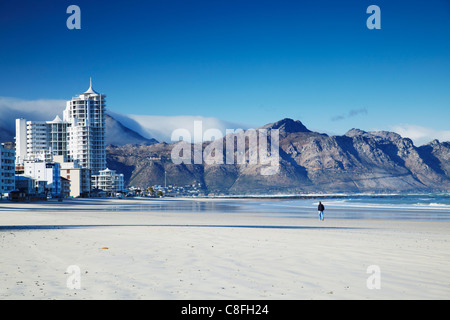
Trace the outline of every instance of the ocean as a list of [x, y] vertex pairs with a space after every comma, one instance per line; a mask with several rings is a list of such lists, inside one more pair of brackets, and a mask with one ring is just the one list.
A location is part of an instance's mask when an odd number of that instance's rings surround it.
[[146, 204], [126, 205], [117, 205], [104, 209], [116, 211], [147, 211], [198, 212], [224, 214], [228, 213], [296, 218], [317, 218], [317, 205], [320, 200], [325, 206], [325, 219], [364, 219], [387, 220], [436, 221], [450, 221], [450, 193], [430, 193], [428, 194], [358, 194], [285, 196], [275, 197], [231, 197], [215, 198], [211, 201], [193, 198], [188, 200], [181, 200], [166, 198], [161, 201], [150, 201]]
[[450, 194], [438, 193], [440, 194], [386, 194], [328, 195], [313, 197], [308, 196], [295, 198], [274, 199], [267, 202], [255, 203], [257, 205], [267, 206], [266, 210], [292, 217], [305, 217], [317, 216], [317, 205], [320, 200], [325, 206], [325, 218], [340, 219], [364, 219], [387, 220], [405, 220], [428, 221], [450, 221]]

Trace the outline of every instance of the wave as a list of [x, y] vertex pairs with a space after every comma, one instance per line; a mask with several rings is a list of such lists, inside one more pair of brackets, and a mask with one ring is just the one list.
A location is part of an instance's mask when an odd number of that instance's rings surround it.
[[429, 206], [444, 207], [448, 207], [450, 210], [450, 205], [441, 203], [417, 203], [414, 205], [421, 206]]

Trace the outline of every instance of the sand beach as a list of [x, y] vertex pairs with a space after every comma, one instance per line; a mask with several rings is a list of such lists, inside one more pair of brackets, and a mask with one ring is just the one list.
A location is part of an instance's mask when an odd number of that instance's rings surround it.
[[238, 202], [248, 200], [204, 199], [76, 199], [22, 204], [0, 201], [0, 300], [36, 299], [219, 299], [286, 300], [309, 299], [450, 299], [450, 221], [430, 221], [333, 218], [333, 207], [326, 211], [325, 221], [318, 221], [314, 208], [309, 216], [282, 215], [277, 212], [261, 212], [251, 209], [227, 210], [226, 201]]

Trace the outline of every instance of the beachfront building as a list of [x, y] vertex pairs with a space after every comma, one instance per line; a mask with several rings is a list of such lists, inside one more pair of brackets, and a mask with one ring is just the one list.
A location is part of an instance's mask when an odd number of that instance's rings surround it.
[[23, 162], [27, 155], [27, 136], [26, 123], [26, 119], [22, 118], [18, 119], [16, 119], [15, 124], [15, 145], [16, 151], [15, 160], [16, 164], [21, 165], [23, 164]]
[[[24, 119], [16, 119], [16, 147], [17, 151], [15, 160], [17, 168], [22, 168], [25, 162], [48, 163], [62, 163], [62, 170], [66, 170], [62, 176], [71, 181], [71, 196], [81, 196], [89, 194], [90, 190], [91, 174], [98, 175], [106, 166], [105, 125], [105, 95], [98, 93], [93, 88], [91, 79], [89, 90], [67, 101], [62, 120], [58, 115], [51, 121], [28, 121]], [[64, 157], [62, 161], [56, 161], [55, 157]], [[67, 164], [71, 162], [77, 164]]]
[[61, 196], [61, 183], [60, 168], [60, 164], [55, 162], [48, 162], [36, 160], [29, 161], [24, 161], [24, 176], [30, 177], [36, 181], [46, 181], [46, 193], [50, 196], [55, 198]]
[[15, 158], [15, 150], [10, 148], [6, 147], [3, 142], [0, 146], [0, 196], [5, 193], [9, 193], [15, 189], [15, 164], [14, 166]]
[[109, 196], [114, 196], [120, 192], [124, 192], [124, 174], [117, 174], [115, 170], [111, 170], [107, 168], [105, 170], [101, 170], [98, 175], [92, 175], [92, 189], [99, 189], [105, 192]]
[[16, 175], [15, 179], [15, 183], [16, 185], [15, 190], [22, 192], [25, 196], [38, 195], [42, 195], [46, 197], [47, 189], [48, 191], [47, 185], [47, 181], [42, 180], [38, 180], [30, 176], [25, 175], [23, 174], [19, 174], [21, 175]]
[[86, 197], [89, 195], [91, 183], [91, 179], [90, 170], [82, 167], [77, 161], [69, 162], [65, 156], [54, 156], [53, 159], [60, 164], [60, 170], [61, 178], [64, 178], [70, 181], [69, 194], [70, 197]]
[[33, 159], [48, 160], [48, 156], [58, 155], [67, 156], [70, 161], [78, 160], [81, 166], [91, 170], [93, 174], [97, 174], [106, 167], [105, 130], [105, 95], [100, 94], [93, 90], [91, 80], [89, 89], [85, 92], [67, 101], [62, 120], [58, 115], [51, 121], [28, 121], [25, 119], [16, 119], [16, 144], [17, 148], [16, 163], [23, 163], [23, 161]]
[[27, 121], [26, 125], [27, 143], [26, 147], [27, 149], [27, 154], [37, 155], [48, 150], [48, 131], [46, 122], [36, 121]]
[[64, 121], [68, 122], [67, 130], [68, 136], [68, 150], [67, 154], [70, 161], [77, 160], [83, 168], [90, 169], [92, 174], [99, 174], [100, 170], [106, 169], [105, 127], [105, 95], [100, 94], [93, 90], [91, 80], [89, 89], [66, 103], [66, 108], [63, 115]]
[[48, 130], [48, 149], [50, 154], [54, 156], [63, 156], [67, 155], [68, 151], [67, 144], [69, 138], [67, 133], [68, 123], [64, 121], [57, 115], [54, 120], [46, 122]]
[[45, 121], [28, 121], [24, 119], [16, 119], [16, 164], [22, 164], [26, 160], [37, 158], [43, 160], [49, 157], [49, 145], [48, 140], [49, 132], [47, 124]]
[[70, 189], [71, 182], [70, 180], [65, 178], [61, 176], [61, 193], [63, 198], [71, 197], [70, 196]]
[[68, 123], [62, 120], [57, 115], [53, 121], [28, 121], [25, 119], [16, 119], [16, 147], [17, 151], [16, 156], [16, 164], [22, 164], [26, 161], [37, 159], [43, 161], [52, 161], [52, 155], [63, 155], [67, 154], [67, 127]]

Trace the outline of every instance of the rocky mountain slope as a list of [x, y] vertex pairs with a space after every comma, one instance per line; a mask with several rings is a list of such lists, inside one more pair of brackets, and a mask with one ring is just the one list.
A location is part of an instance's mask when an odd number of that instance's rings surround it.
[[247, 157], [244, 163], [236, 161], [241, 155], [237, 149], [227, 150], [227, 139], [236, 139], [241, 133], [230, 135], [222, 139], [203, 144], [202, 149], [209, 148], [223, 153], [223, 160], [231, 151], [230, 158], [235, 160], [231, 164], [208, 164], [204, 161], [200, 164], [186, 163], [174, 164], [171, 157], [172, 150], [180, 144], [157, 143], [150, 145], [133, 145], [109, 146], [107, 150], [109, 168], [125, 173], [126, 184], [142, 187], [164, 183], [164, 171], [167, 176], [167, 183], [180, 186], [187, 184], [201, 183], [207, 192], [217, 194], [287, 194], [307, 192], [415, 192], [450, 191], [450, 143], [435, 140], [424, 146], [416, 147], [411, 140], [392, 132], [367, 132], [357, 129], [352, 129], [342, 136], [330, 136], [308, 130], [301, 122], [290, 119], [284, 119], [260, 128], [268, 130], [279, 129], [279, 168], [275, 174], [265, 175], [260, 173], [268, 166], [260, 163], [252, 164], [248, 157], [251, 148], [255, 142], [250, 139], [246, 141], [245, 153]]

